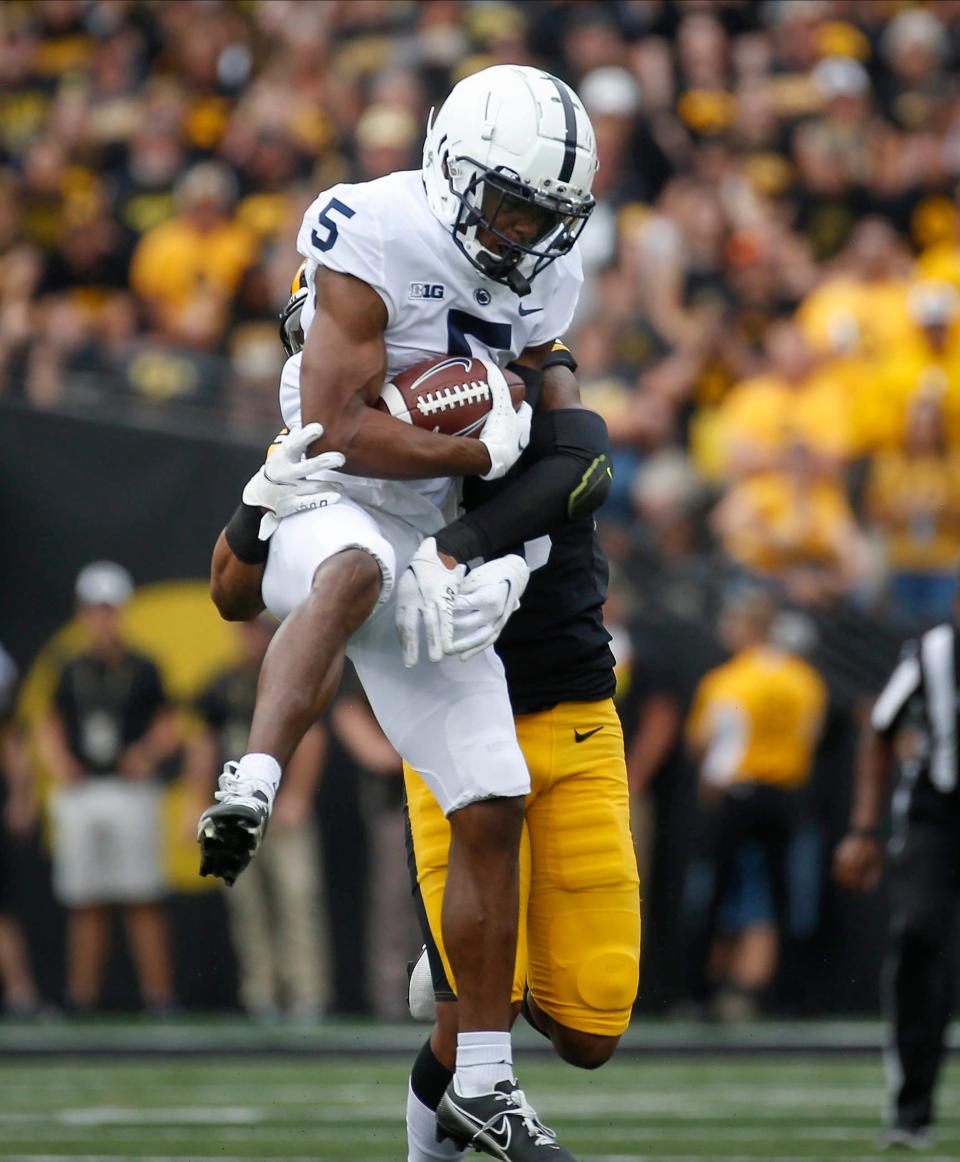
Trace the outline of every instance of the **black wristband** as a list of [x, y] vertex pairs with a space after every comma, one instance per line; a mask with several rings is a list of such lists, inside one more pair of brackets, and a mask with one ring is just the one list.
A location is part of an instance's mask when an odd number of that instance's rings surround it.
[[543, 365], [543, 371], [556, 366], [562, 366], [575, 373], [577, 369], [577, 362], [572, 352], [559, 338], [554, 344]]
[[265, 563], [269, 552], [269, 542], [258, 539], [262, 513], [258, 507], [240, 503], [224, 530], [227, 543], [234, 555], [244, 564], [257, 565]]
[[460, 519], [445, 527], [435, 534], [437, 550], [451, 556], [459, 563], [465, 564], [477, 558], [486, 557], [486, 547], [477, 529], [470, 526]]

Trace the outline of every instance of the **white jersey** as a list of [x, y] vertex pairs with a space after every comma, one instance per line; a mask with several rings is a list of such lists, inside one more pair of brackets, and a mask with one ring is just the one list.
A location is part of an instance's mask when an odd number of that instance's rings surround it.
[[[427, 206], [420, 170], [394, 173], [366, 184], [339, 184], [321, 194], [306, 211], [298, 237], [298, 250], [306, 258], [309, 293], [300, 316], [305, 336], [315, 315], [314, 274], [319, 266], [356, 277], [371, 286], [385, 302], [388, 320], [385, 335], [388, 378], [424, 359], [451, 353], [488, 357], [503, 366], [528, 347], [546, 343], [565, 333], [573, 317], [582, 283], [582, 268], [576, 249], [559, 258], [534, 279], [531, 293], [522, 299], [507, 287], [483, 276], [456, 247], [448, 230]], [[291, 429], [301, 425], [298, 354], [289, 359], [281, 378], [280, 403], [285, 425]], [[441, 508], [451, 485], [446, 479], [405, 482], [399, 489], [416, 492]], [[341, 482], [357, 479], [335, 474]]]

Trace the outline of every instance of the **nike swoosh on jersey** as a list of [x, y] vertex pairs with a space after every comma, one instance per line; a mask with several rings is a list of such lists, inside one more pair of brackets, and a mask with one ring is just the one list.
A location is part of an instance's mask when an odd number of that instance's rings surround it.
[[545, 308], [534, 308], [526, 309], [521, 305], [518, 306], [518, 311], [521, 316], [527, 316], [541, 311]]
[[581, 732], [575, 729], [574, 734], [576, 743], [580, 743], [591, 737], [603, 729], [602, 725], [587, 731]]

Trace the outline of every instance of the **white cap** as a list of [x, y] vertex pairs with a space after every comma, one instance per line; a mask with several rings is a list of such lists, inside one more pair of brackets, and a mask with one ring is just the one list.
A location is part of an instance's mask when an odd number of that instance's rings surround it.
[[75, 586], [75, 595], [78, 602], [83, 605], [107, 605], [117, 607], [125, 605], [133, 595], [134, 585], [130, 573], [121, 565], [108, 561], [96, 561], [83, 568], [77, 578]]
[[870, 81], [866, 69], [852, 57], [833, 56], [824, 58], [813, 70], [812, 79], [814, 84], [825, 99], [839, 97], [861, 97], [870, 90]]
[[816, 625], [809, 615], [799, 611], [785, 610], [776, 613], [768, 636], [771, 644], [787, 652], [802, 656], [809, 656], [817, 646], [819, 637]]
[[906, 49], [917, 43], [932, 50], [941, 61], [949, 50], [949, 36], [942, 22], [931, 12], [925, 9], [905, 9], [897, 14], [885, 28], [881, 42], [884, 55], [889, 61], [893, 61]]
[[922, 326], [947, 325], [953, 320], [960, 308], [960, 296], [955, 288], [949, 283], [937, 282], [922, 282], [915, 285], [910, 291], [908, 297], [908, 310], [911, 317]]
[[583, 79], [578, 90], [584, 107], [591, 116], [633, 116], [640, 109], [641, 93], [639, 84], [632, 74], [622, 67], [606, 66], [591, 70]]

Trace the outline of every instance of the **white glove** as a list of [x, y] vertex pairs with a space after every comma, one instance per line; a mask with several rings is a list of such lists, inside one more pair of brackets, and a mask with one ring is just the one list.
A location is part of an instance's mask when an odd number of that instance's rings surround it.
[[463, 564], [449, 570], [438, 557], [435, 539], [431, 537], [423, 541], [398, 582], [396, 623], [402, 646], [403, 663], [408, 668], [416, 665], [419, 654], [419, 623], [422, 615], [426, 635], [428, 654], [431, 661], [439, 662], [453, 641], [453, 604], [467, 569]]
[[444, 652], [458, 655], [465, 661], [481, 652], [496, 641], [510, 616], [517, 609], [530, 577], [530, 571], [524, 559], [513, 553], [500, 558], [494, 559], [472, 570], [462, 582], [454, 602], [453, 617], [453, 641]]
[[506, 380], [498, 366], [491, 361], [484, 359], [492, 396], [492, 408], [477, 438], [487, 447], [492, 467], [480, 479], [491, 480], [500, 478], [511, 468], [529, 443], [532, 409], [525, 401], [515, 410]]
[[340, 452], [326, 452], [307, 459], [303, 458], [310, 444], [323, 436], [323, 427], [318, 423], [311, 423], [282, 437], [272, 455], [244, 487], [242, 498], [245, 504], [268, 509], [261, 521], [259, 536], [261, 540], [268, 540], [284, 517], [317, 507], [319, 493], [328, 495], [323, 503], [332, 503], [339, 498], [339, 493], [329, 480], [310, 478], [319, 471], [342, 468], [346, 459]]

